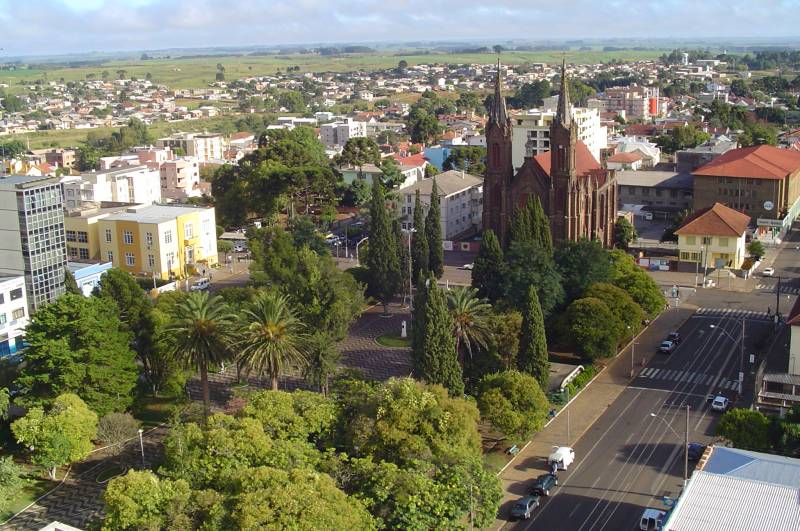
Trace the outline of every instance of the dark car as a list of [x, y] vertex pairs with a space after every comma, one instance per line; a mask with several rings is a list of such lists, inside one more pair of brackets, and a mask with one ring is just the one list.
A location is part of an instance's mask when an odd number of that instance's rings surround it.
[[668, 334], [667, 340], [671, 341], [677, 344], [681, 342], [681, 337], [680, 333], [676, 332], [672, 332]]
[[692, 461], [698, 461], [702, 456], [705, 451], [706, 446], [700, 443], [693, 442], [688, 444], [688, 459]]
[[521, 519], [529, 519], [533, 512], [540, 504], [540, 498], [536, 494], [531, 496], [523, 497], [516, 501], [511, 510], [511, 517]]
[[549, 496], [550, 490], [554, 487], [558, 485], [558, 479], [556, 475], [547, 473], [539, 476], [534, 483], [531, 492], [537, 495]]

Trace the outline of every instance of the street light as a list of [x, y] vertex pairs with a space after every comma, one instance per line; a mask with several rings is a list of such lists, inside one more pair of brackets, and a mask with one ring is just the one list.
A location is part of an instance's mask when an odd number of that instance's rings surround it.
[[[689, 416], [690, 406], [686, 404], [686, 424], [684, 438], [685, 436], [684, 461], [684, 489], [688, 480], [688, 460], [689, 438]], [[659, 419], [670, 429], [677, 438], [681, 437], [664, 418], [654, 413], [650, 413], [651, 417]]]
[[146, 468], [145, 463], [145, 458], [143, 442], [143, 429], [139, 428], [138, 431], [142, 460], [142, 469]]
[[356, 261], [359, 265], [360, 264], [359, 255], [359, 246], [369, 238], [365, 237], [363, 238], [357, 242], [356, 247]]
[[[739, 387], [738, 392], [741, 396], [743, 392], [743, 381], [744, 377], [743, 366], [744, 353], [745, 331], [745, 321], [744, 317], [741, 321], [742, 325], [741, 344], [740, 348], [740, 352], [739, 383]], [[717, 326], [717, 325], [712, 324], [708, 326], [712, 329], [716, 329], [719, 328], [726, 336], [736, 343], [737, 339], [735, 338], [723, 328]]]
[[416, 232], [416, 229], [412, 227], [413, 228], [407, 229], [402, 229], [402, 232], [407, 235], [408, 247], [408, 283], [409, 307], [413, 312], [413, 290], [412, 267], [411, 245], [412, 241], [412, 234]]

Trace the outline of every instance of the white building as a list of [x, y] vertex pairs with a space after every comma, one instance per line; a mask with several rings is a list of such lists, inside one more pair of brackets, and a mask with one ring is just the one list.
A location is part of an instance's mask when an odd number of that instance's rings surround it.
[[66, 244], [64, 222], [64, 205], [63, 186], [57, 178], [24, 176], [17, 175], [0, 178], [0, 274], [24, 275], [29, 311], [32, 311], [52, 301], [65, 292], [64, 284], [66, 261]]
[[24, 331], [29, 321], [25, 282], [25, 277], [21, 275], [12, 275], [0, 274], [0, 359], [9, 355], [13, 355], [23, 348]]
[[159, 171], [151, 170], [146, 166], [142, 165], [83, 174], [79, 176], [68, 176], [61, 179], [64, 185], [65, 205], [68, 210], [73, 210], [86, 203], [103, 202], [112, 202], [150, 204], [161, 202], [161, 184]]
[[223, 136], [219, 134], [197, 133], [177, 133], [168, 137], [162, 138], [157, 140], [157, 147], [169, 147], [174, 152], [178, 149], [182, 150], [183, 155], [194, 157], [201, 162], [211, 162], [223, 160], [224, 144]]
[[184, 157], [167, 161], [161, 164], [159, 169], [161, 190], [161, 194], [164, 199], [175, 200], [184, 200], [190, 197], [198, 197], [202, 195], [200, 184], [199, 165], [198, 160], [192, 157]]
[[[638, 154], [641, 158], [641, 168], [652, 168], [660, 162], [661, 154], [660, 148], [653, 142], [644, 137], [628, 136], [630, 137], [619, 137], [612, 139], [612, 144], [616, 144], [616, 153]], [[613, 167], [608, 166], [611, 170]]]
[[324, 124], [320, 128], [320, 136], [323, 143], [326, 147], [343, 146], [349, 138], [363, 137], [367, 137], [367, 127], [365, 122], [356, 121], [349, 118], [343, 121], [340, 121]]
[[[443, 240], [452, 240], [460, 235], [480, 230], [482, 217], [483, 178], [459, 171], [452, 170], [438, 174], [435, 178], [440, 197], [441, 227]], [[402, 229], [413, 229], [414, 208], [416, 191], [420, 190], [420, 201], [427, 215], [430, 202], [433, 179], [424, 179], [411, 186], [399, 189], [397, 192], [400, 202], [398, 206]]]
[[[525, 113], [512, 115], [512, 163], [515, 169], [521, 168], [526, 156], [536, 156], [550, 150], [550, 125], [556, 114], [555, 109], [551, 108], [531, 109]], [[607, 128], [601, 125], [599, 112], [595, 109], [572, 107], [572, 115], [578, 129], [578, 139], [583, 141], [596, 160], [600, 160], [601, 149], [607, 147]]]

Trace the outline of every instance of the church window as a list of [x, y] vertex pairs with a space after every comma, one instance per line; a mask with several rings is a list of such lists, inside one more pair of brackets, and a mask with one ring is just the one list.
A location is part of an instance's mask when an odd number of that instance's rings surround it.
[[499, 165], [500, 160], [500, 148], [498, 143], [494, 143], [492, 146], [492, 163], [495, 165]]

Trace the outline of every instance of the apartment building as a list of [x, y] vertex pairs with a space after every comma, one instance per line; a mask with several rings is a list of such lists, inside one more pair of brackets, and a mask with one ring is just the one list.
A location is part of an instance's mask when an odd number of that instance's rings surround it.
[[[512, 126], [512, 163], [515, 170], [522, 166], [526, 157], [534, 157], [550, 150], [550, 127], [556, 115], [555, 108], [546, 107], [541, 109], [535, 109], [511, 116]], [[594, 109], [572, 107], [571, 113], [578, 130], [578, 139], [583, 141], [596, 160], [600, 160], [600, 153], [607, 145], [607, 128], [601, 125], [599, 112]]]
[[214, 266], [218, 260], [217, 253], [215, 211], [213, 207], [207, 208], [165, 205], [140, 205], [130, 207], [120, 212], [111, 213], [98, 219], [92, 224], [98, 241], [99, 259], [112, 262], [114, 266], [136, 275], [155, 276], [165, 280], [184, 277], [199, 267]]
[[76, 162], [76, 151], [72, 149], [53, 149], [45, 153], [45, 161], [52, 166], [61, 168], [72, 169]]
[[367, 126], [366, 122], [357, 121], [347, 118], [346, 120], [333, 122], [327, 124], [323, 124], [320, 128], [320, 136], [324, 145], [329, 148], [346, 145], [347, 139], [367, 136]]
[[[472, 175], [459, 171], [452, 170], [435, 175], [435, 178], [439, 194], [441, 218], [441, 232], [444, 240], [452, 240], [461, 235], [465, 235], [480, 230], [482, 225], [483, 197], [483, 178]], [[397, 212], [403, 229], [413, 229], [413, 222], [416, 191], [420, 191], [420, 201], [426, 213], [430, 205], [433, 179], [423, 179], [412, 185], [398, 190], [397, 195], [400, 199]]]
[[168, 137], [162, 138], [157, 140], [156, 145], [162, 148], [168, 147], [174, 152], [187, 156], [195, 157], [198, 161], [203, 162], [221, 161], [223, 159], [224, 145], [224, 140], [221, 134], [177, 133]]
[[626, 87], [615, 87], [606, 89], [604, 93], [600, 94], [595, 98], [590, 99], [587, 103], [588, 107], [602, 111], [624, 112], [627, 120], [642, 120], [662, 114], [663, 106], [659, 96], [659, 87], [646, 87], [635, 85]]
[[173, 200], [184, 200], [190, 197], [198, 197], [202, 195], [200, 184], [199, 165], [198, 160], [190, 157], [186, 157], [177, 159], [165, 161], [160, 166], [159, 170], [161, 185], [161, 194], [163, 198]]
[[23, 348], [24, 332], [29, 320], [29, 314], [26, 294], [25, 277], [21, 275], [12, 275], [0, 274], [0, 359], [6, 356], [15, 354]]
[[34, 310], [54, 300], [65, 291], [64, 284], [66, 260], [66, 247], [64, 223], [64, 205], [63, 186], [57, 178], [14, 175], [0, 178], [0, 274], [24, 276], [29, 312]]
[[150, 169], [146, 166], [141, 165], [103, 171], [87, 173], [77, 176], [68, 176], [61, 179], [64, 185], [65, 205], [68, 210], [73, 210], [89, 203], [112, 202], [151, 204], [161, 202], [161, 181], [159, 171]]

